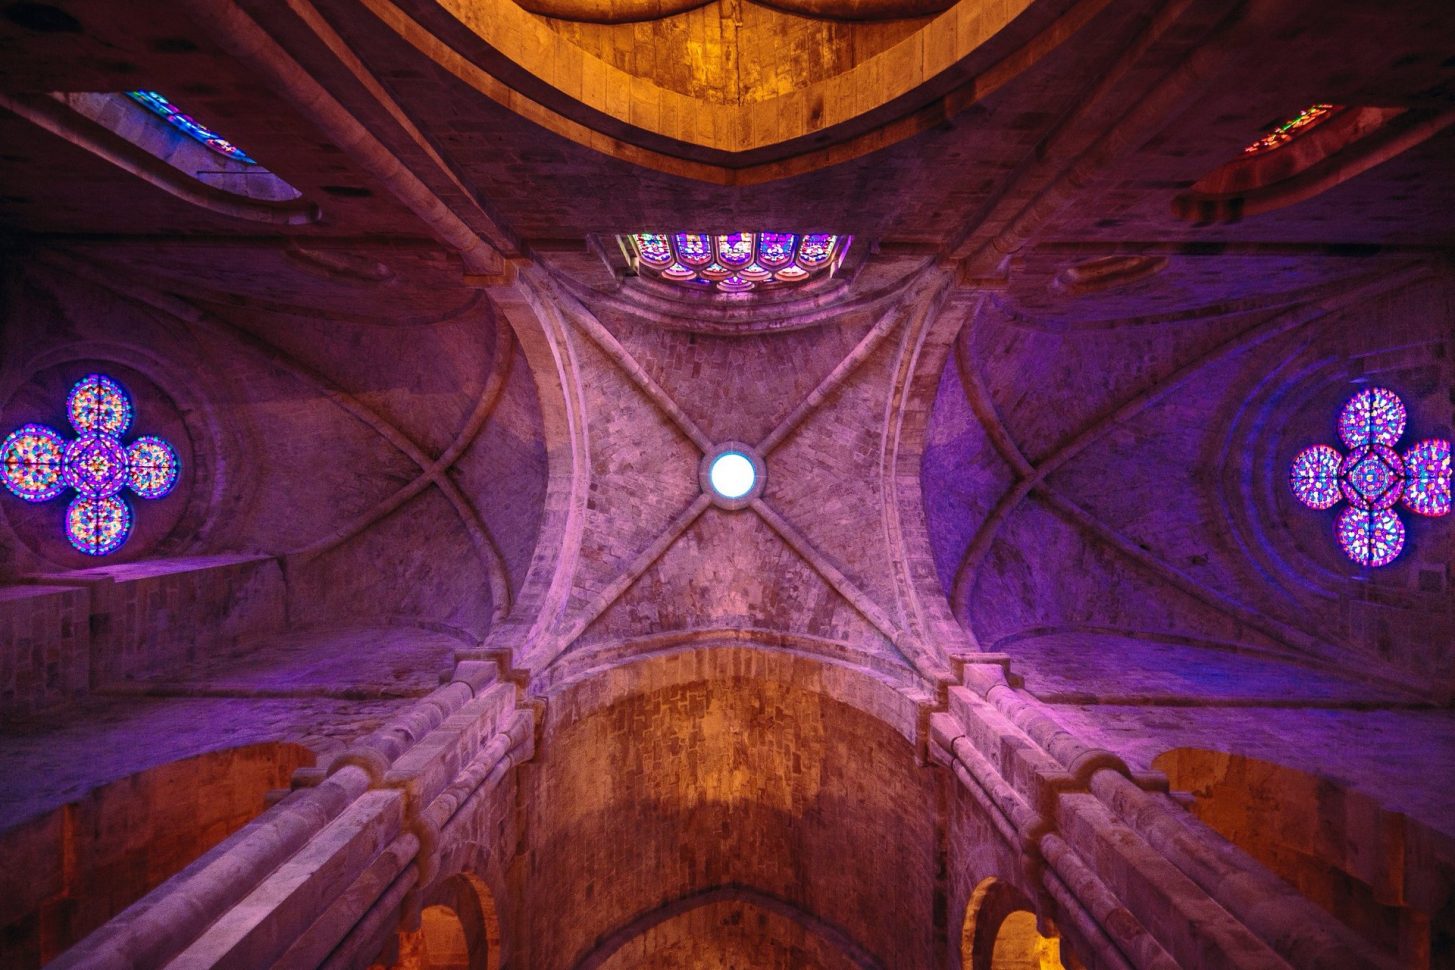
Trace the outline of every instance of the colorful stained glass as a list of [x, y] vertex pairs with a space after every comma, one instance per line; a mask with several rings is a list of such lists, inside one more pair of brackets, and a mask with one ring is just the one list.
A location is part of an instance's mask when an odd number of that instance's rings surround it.
[[133, 408], [129, 396], [119, 384], [110, 378], [99, 374], [91, 374], [75, 384], [68, 395], [67, 408], [69, 420], [77, 432], [94, 432], [117, 436], [124, 435], [133, 420]]
[[832, 275], [841, 263], [852, 238], [828, 234], [800, 234], [777, 232], [741, 232], [713, 235], [698, 233], [640, 233], [628, 237], [637, 256], [637, 269], [676, 283], [734, 293], [804, 281], [819, 275]]
[[1350, 503], [1336, 519], [1335, 532], [1340, 546], [1350, 559], [1366, 567], [1381, 567], [1393, 561], [1402, 550], [1406, 535], [1405, 524], [1392, 507], [1402, 499], [1410, 510], [1426, 516], [1443, 516], [1451, 511], [1451, 468], [1450, 441], [1431, 438], [1413, 445], [1401, 457], [1393, 448], [1406, 429], [1407, 411], [1398, 396], [1386, 388], [1365, 388], [1348, 400], [1338, 419], [1338, 433], [1350, 450], [1345, 456], [1326, 444], [1305, 448], [1295, 457], [1290, 474], [1290, 486], [1298, 500], [1314, 509], [1330, 509], [1343, 498]]
[[126, 92], [129, 97], [166, 121], [170, 125], [224, 157], [247, 164], [256, 164], [256, 160], [235, 145], [184, 112], [159, 92], [137, 90]]
[[108, 554], [121, 546], [129, 536], [132, 525], [132, 512], [128, 504], [117, 495], [97, 498], [81, 497], [72, 502], [66, 513], [66, 535], [71, 544], [81, 552], [95, 556]]
[[760, 263], [765, 267], [771, 269], [787, 265], [792, 261], [797, 243], [797, 236], [790, 233], [765, 232], [759, 234], [758, 250]]
[[1405, 506], [1417, 514], [1434, 517], [1448, 514], [1452, 507], [1452, 469], [1450, 441], [1443, 439], [1427, 439], [1410, 447], [1403, 455], [1406, 477], [1403, 497]]
[[63, 477], [66, 484], [85, 497], [97, 498], [115, 494], [127, 483], [127, 455], [119, 440], [109, 434], [95, 432], [83, 434], [65, 447], [63, 466]]
[[1280, 123], [1271, 127], [1257, 140], [1244, 148], [1244, 154], [1251, 155], [1264, 153], [1279, 148], [1335, 115], [1341, 108], [1331, 104], [1314, 104], [1303, 109], [1296, 114]]
[[114, 551], [124, 543], [132, 530], [132, 509], [119, 494], [128, 485], [140, 498], [157, 499], [171, 491], [180, 476], [180, 460], [171, 445], [154, 435], [139, 438], [127, 449], [119, 438], [130, 427], [134, 413], [130, 398], [120, 384], [105, 375], [91, 374], [74, 384], [67, 398], [66, 410], [79, 436], [67, 444], [55, 430], [40, 424], [27, 424], [9, 435], [0, 451], [6, 488], [26, 501], [41, 502], [58, 496], [68, 486], [78, 493], [66, 512], [65, 531], [70, 543], [84, 554], [103, 555]]
[[4, 483], [12, 493], [29, 502], [42, 502], [58, 496], [65, 486], [62, 476], [64, 441], [56, 431], [41, 424], [28, 424], [9, 434], [0, 448], [0, 463], [3, 467]]
[[653, 266], [662, 267], [670, 266], [674, 261], [669, 240], [665, 235], [648, 233], [644, 233], [637, 236], [637, 251], [641, 259]]
[[1393, 561], [1402, 550], [1406, 534], [1404, 524], [1396, 513], [1390, 510], [1364, 510], [1350, 507], [1344, 510], [1336, 519], [1336, 537], [1346, 556], [1358, 564], [1368, 567], [1382, 567]]
[[177, 482], [180, 471], [180, 461], [173, 447], [162, 439], [154, 436], [145, 436], [135, 440], [127, 450], [127, 484], [138, 496], [148, 499], [160, 498], [170, 492]]
[[1338, 424], [1340, 438], [1348, 448], [1353, 448], [1372, 443], [1393, 447], [1405, 431], [1407, 412], [1400, 398], [1386, 388], [1365, 388], [1352, 397], [1341, 412]]
[[1343, 494], [1352, 506], [1366, 510], [1391, 508], [1399, 499], [1403, 491], [1404, 463], [1391, 448], [1381, 444], [1368, 444], [1356, 448], [1343, 458], [1340, 475]]
[[705, 266], [713, 261], [713, 251], [710, 237], [704, 234], [688, 233], [677, 233], [674, 238], [675, 246], [679, 260], [686, 265], [697, 267]]
[[1328, 509], [1337, 504], [1341, 497], [1339, 474], [1342, 458], [1337, 450], [1327, 445], [1315, 445], [1304, 449], [1295, 457], [1290, 475], [1290, 483], [1295, 495], [1303, 504], [1318, 510]]
[[718, 259], [725, 265], [732, 267], [740, 267], [746, 265], [752, 260], [754, 253], [754, 233], [734, 233], [717, 237]]
[[797, 258], [799, 263], [806, 269], [812, 269], [826, 262], [832, 255], [836, 237], [825, 234], [809, 234], [804, 236], [800, 244]]

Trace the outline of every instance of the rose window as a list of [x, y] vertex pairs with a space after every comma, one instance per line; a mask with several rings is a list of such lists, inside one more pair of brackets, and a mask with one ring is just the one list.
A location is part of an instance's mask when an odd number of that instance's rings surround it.
[[1294, 459], [1289, 482], [1296, 497], [1310, 508], [1325, 510], [1345, 500], [1347, 504], [1335, 521], [1335, 536], [1347, 557], [1365, 567], [1386, 566], [1402, 552], [1407, 529], [1394, 507], [1401, 501], [1410, 512], [1431, 517], [1447, 515], [1451, 509], [1451, 466], [1450, 441], [1436, 438], [1420, 441], [1400, 454], [1394, 449], [1406, 429], [1407, 413], [1404, 404], [1391, 390], [1369, 387], [1349, 400], [1339, 417], [1337, 433], [1349, 452], [1342, 454], [1332, 446], [1320, 444], [1303, 449]]
[[128, 393], [112, 378], [93, 373], [73, 386], [67, 400], [67, 415], [78, 437], [68, 442], [55, 430], [43, 424], [28, 424], [11, 433], [0, 447], [0, 468], [6, 488], [27, 502], [45, 502], [58, 496], [69, 487], [77, 493], [66, 512], [64, 529], [69, 542], [78, 550], [89, 555], [105, 555], [118, 549], [130, 535], [134, 512], [121, 494], [126, 488], [142, 499], [159, 499], [171, 491], [180, 475], [180, 460], [171, 445], [156, 436], [141, 436], [126, 447], [121, 440], [133, 421], [134, 409]]

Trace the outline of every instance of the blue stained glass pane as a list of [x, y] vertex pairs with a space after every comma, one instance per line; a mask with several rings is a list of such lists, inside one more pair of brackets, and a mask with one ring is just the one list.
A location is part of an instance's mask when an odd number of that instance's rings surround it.
[[102, 374], [90, 374], [76, 383], [67, 397], [67, 413], [73, 427], [80, 433], [95, 432], [118, 436], [127, 432], [133, 418], [133, 408], [128, 394], [117, 382]]
[[1341, 487], [1345, 497], [1354, 506], [1365, 509], [1386, 509], [1392, 507], [1399, 499], [1402, 493], [1404, 474], [1404, 463], [1393, 450], [1381, 444], [1369, 444], [1354, 449], [1343, 459], [1340, 470]]
[[98, 498], [79, 497], [68, 507], [65, 525], [67, 538], [76, 549], [86, 554], [96, 556], [108, 554], [121, 546], [129, 536], [132, 525], [132, 513], [128, 504], [116, 495]]
[[66, 484], [85, 497], [98, 498], [116, 494], [127, 482], [127, 456], [118, 439], [106, 433], [85, 433], [66, 446], [63, 461], [63, 476]]
[[803, 237], [799, 247], [798, 260], [800, 264], [806, 268], [813, 268], [826, 263], [833, 254], [836, 237], [829, 234], [808, 234]]
[[44, 425], [28, 424], [9, 434], [0, 448], [0, 469], [3, 473], [5, 486], [14, 494], [28, 502], [42, 502], [58, 496], [66, 488], [62, 475], [64, 441], [56, 431]]
[[170, 492], [177, 482], [180, 472], [180, 461], [174, 449], [163, 439], [153, 436], [144, 436], [133, 442], [127, 450], [127, 485], [140, 497], [148, 499], [161, 498]]
[[247, 164], [256, 164], [256, 160], [235, 145], [184, 112], [159, 92], [138, 90], [126, 92], [128, 96], [160, 117], [177, 129], [224, 157]]

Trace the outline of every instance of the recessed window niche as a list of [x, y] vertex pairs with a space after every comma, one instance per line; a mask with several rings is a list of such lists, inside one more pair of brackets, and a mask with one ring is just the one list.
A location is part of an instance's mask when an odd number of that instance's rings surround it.
[[75, 111], [105, 127], [187, 175], [213, 188], [252, 199], [281, 202], [298, 199], [302, 192], [263, 166], [252, 156], [188, 114], [157, 91], [137, 91], [120, 93], [90, 92], [61, 93], [55, 96]]
[[319, 207], [304, 198], [299, 190], [260, 164], [257, 159], [191, 116], [156, 91], [127, 92], [61, 92], [27, 95], [0, 94], [0, 106], [82, 149], [187, 202], [220, 214], [271, 224], [300, 225], [318, 221]]

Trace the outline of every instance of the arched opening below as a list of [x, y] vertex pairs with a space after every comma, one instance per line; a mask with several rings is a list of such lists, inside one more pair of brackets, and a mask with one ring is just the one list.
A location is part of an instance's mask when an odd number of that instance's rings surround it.
[[1008, 915], [1002, 923], [994, 941], [991, 960], [991, 970], [1065, 970], [1060, 958], [1060, 942], [1057, 936], [1042, 936], [1038, 930], [1035, 914], [1025, 910], [1019, 910]]
[[469, 949], [464, 926], [454, 911], [445, 905], [434, 905], [425, 908], [421, 915], [419, 958], [417, 966], [420, 970], [470, 970], [471, 963]]
[[978, 885], [968, 901], [961, 936], [961, 965], [964, 970], [1080, 970], [1082, 964], [1069, 954], [1063, 954], [1059, 935], [1051, 924], [1042, 927], [1027, 897], [1010, 885], [991, 876]]
[[371, 970], [500, 970], [500, 930], [493, 897], [485, 883], [473, 874], [461, 873], [450, 877], [426, 892], [418, 926], [415, 930], [401, 928], [370, 965]]

